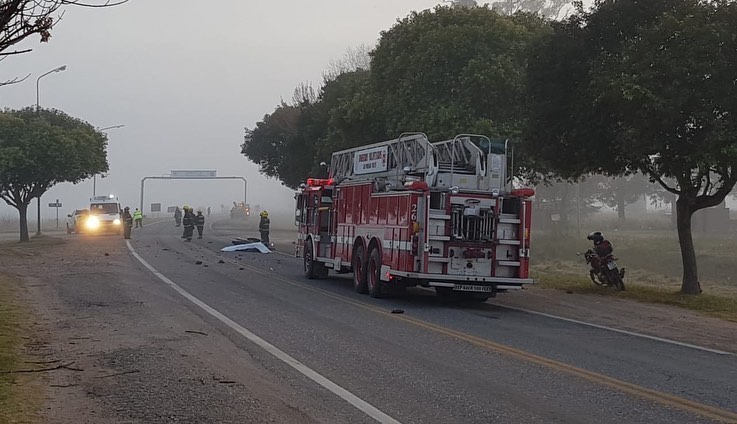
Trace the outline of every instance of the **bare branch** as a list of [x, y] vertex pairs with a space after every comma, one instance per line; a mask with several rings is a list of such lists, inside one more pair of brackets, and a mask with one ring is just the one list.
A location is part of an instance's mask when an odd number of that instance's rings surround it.
[[[39, 34], [41, 42], [48, 42], [51, 37], [51, 31], [62, 18], [64, 11], [60, 8], [73, 6], [96, 8], [114, 7], [128, 2], [128, 0], [92, 0], [84, 2], [79, 0], [5, 0], [0, 3], [0, 55], [19, 54], [31, 51], [31, 49], [20, 50], [5, 53], [10, 47], [22, 41], [33, 34]], [[52, 16], [59, 14], [56, 19]]]
[[29, 78], [31, 74], [29, 72], [29, 74], [22, 78], [16, 77], [10, 80], [8, 80], [4, 82], [0, 82], [0, 87], [15, 84], [20, 83], [24, 81], [28, 78]]

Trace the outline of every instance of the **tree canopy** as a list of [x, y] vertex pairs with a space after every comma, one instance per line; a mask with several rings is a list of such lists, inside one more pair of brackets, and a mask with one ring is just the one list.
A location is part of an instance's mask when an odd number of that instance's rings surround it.
[[513, 138], [521, 134], [526, 118], [525, 88], [528, 45], [547, 31], [548, 26], [544, 19], [531, 14], [519, 13], [512, 16], [503, 16], [487, 7], [438, 7], [432, 10], [413, 13], [382, 33], [378, 45], [370, 54], [370, 66], [354, 66], [337, 75], [330, 73], [314, 101], [296, 101], [291, 104], [282, 103], [252, 129], [247, 129], [241, 152], [260, 166], [264, 174], [280, 179], [286, 186], [295, 187], [310, 175], [321, 172], [320, 162], [329, 160], [333, 151], [393, 138], [406, 131], [425, 131], [434, 141], [450, 138], [459, 133], [476, 132], [495, 137]]
[[674, 0], [643, 2], [632, 0], [599, 0], [591, 12], [581, 10], [565, 23], [554, 25], [554, 33], [533, 49], [527, 87], [532, 106], [526, 137], [529, 151], [538, 152], [538, 168], [549, 169], [568, 178], [591, 173], [622, 175], [640, 171], [677, 196], [678, 230], [684, 268], [682, 292], [700, 293], [691, 229], [691, 217], [695, 211], [720, 204], [737, 183], [737, 86], [734, 79], [734, 70], [737, 63], [737, 4], [728, 1]]
[[30, 108], [19, 110], [6, 110], [0, 113], [0, 198], [10, 205], [18, 209], [20, 217], [20, 241], [28, 241], [27, 208], [32, 198], [39, 197], [51, 187], [60, 182], [76, 183], [94, 175], [108, 170], [106, 155], [107, 137], [87, 123], [57, 110], [42, 109], [38, 111]]

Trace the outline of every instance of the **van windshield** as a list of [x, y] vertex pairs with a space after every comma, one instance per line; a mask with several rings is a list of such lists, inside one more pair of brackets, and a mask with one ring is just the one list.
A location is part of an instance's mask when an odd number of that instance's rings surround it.
[[108, 214], [117, 214], [120, 212], [117, 204], [109, 203], [94, 203], [90, 205], [90, 213], [95, 215]]

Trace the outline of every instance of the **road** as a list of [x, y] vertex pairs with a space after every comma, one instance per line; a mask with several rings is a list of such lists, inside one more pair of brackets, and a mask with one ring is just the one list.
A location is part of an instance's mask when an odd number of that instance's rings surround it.
[[[180, 229], [164, 221], [137, 231], [128, 246], [116, 237], [84, 239], [85, 246], [111, 252], [109, 273], [118, 275], [111, 279], [98, 278], [92, 285], [77, 282], [94, 269], [75, 266], [77, 277], [65, 275], [66, 289], [59, 289], [60, 302], [75, 323], [91, 310], [77, 304], [105, 305], [95, 311], [95, 322], [84, 331], [94, 339], [114, 330], [115, 337], [140, 339], [135, 348], [117, 346], [89, 360], [106, 379], [74, 377], [103, 412], [89, 410], [88, 422], [211, 422], [460, 423], [658, 423], [737, 422], [737, 357], [658, 341], [505, 308], [490, 301], [484, 304], [444, 304], [430, 290], [412, 289], [404, 296], [377, 300], [353, 291], [349, 276], [333, 276], [324, 280], [306, 280], [301, 274], [301, 260], [293, 257], [289, 240], [275, 233], [279, 254], [219, 253], [233, 236], [253, 235], [223, 224], [206, 229], [205, 238], [187, 243], [180, 238]], [[79, 345], [79, 356], [93, 345]], [[68, 242], [82, 244], [81, 237]]]

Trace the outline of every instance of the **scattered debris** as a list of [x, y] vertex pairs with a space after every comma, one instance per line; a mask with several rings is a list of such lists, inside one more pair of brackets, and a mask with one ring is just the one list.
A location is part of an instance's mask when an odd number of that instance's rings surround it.
[[26, 369], [6, 371], [2, 372], [5, 374], [20, 373], [26, 373], [45, 372], [57, 370], [61, 369], [65, 369], [73, 371], [85, 371], [82, 369], [70, 366], [75, 362], [69, 362], [69, 363], [47, 368], [31, 369]]
[[162, 248], [162, 251], [168, 251], [171, 249], [167, 248]]
[[204, 265], [202, 266], [204, 267], [208, 267], [210, 266], [206, 264]]
[[226, 263], [225, 262], [225, 261], [221, 259], [217, 262], [220, 264]]
[[58, 363], [62, 361], [60, 360], [51, 360], [49, 361], [26, 361], [23, 363], [32, 364], [43, 365], [47, 364]]
[[273, 271], [276, 270], [272, 267], [268, 268], [271, 270], [269, 271]]
[[566, 294], [573, 294], [573, 291], [571, 290], [566, 290]]
[[224, 384], [236, 384], [236, 382], [231, 380], [220, 380], [219, 383]]
[[139, 370], [129, 370], [131, 371], [127, 371], [118, 373], [110, 374], [102, 376], [94, 377], [95, 379], [99, 379], [112, 377], [131, 374], [142, 372]]
[[244, 270], [244, 267], [240, 267], [239, 270]]
[[78, 385], [76, 384], [50, 384], [49, 387], [62, 388], [75, 387]]
[[390, 312], [393, 314], [403, 314], [404, 312], [404, 310], [400, 309], [395, 309]]
[[104, 252], [104, 256], [110, 256], [110, 254], [106, 252], [105, 254]]
[[203, 262], [199, 260], [194, 263], [197, 265], [201, 265]]
[[203, 335], [207, 336], [208, 334], [204, 332], [193, 330], [185, 330], [185, 333], [189, 333]]

